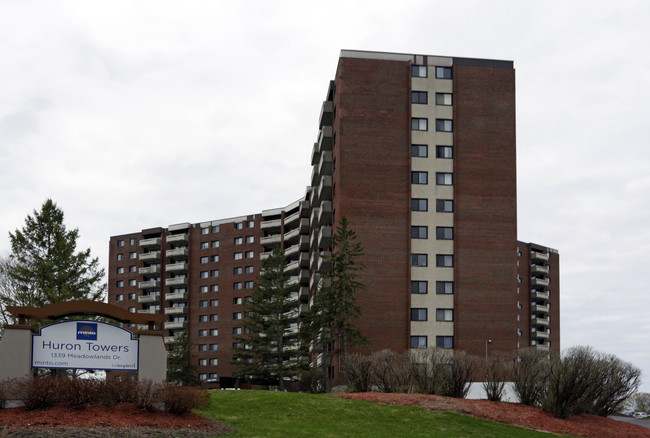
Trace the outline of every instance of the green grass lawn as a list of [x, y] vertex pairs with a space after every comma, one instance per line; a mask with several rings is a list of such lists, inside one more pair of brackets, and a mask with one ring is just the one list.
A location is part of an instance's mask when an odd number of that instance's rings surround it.
[[548, 438], [556, 435], [532, 431], [479, 419], [455, 413], [437, 413], [420, 408], [383, 405], [377, 403], [336, 398], [325, 394], [307, 394], [261, 391], [218, 391], [211, 391], [211, 406], [197, 413], [232, 425], [239, 430], [229, 437], [370, 437], [375, 438], [388, 437], [474, 437], [489, 438], [518, 437], [525, 438], [540, 437]]

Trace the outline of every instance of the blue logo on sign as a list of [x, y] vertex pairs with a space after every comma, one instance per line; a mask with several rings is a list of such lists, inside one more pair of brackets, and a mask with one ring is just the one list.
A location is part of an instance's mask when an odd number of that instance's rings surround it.
[[79, 322], [81, 323], [77, 323], [77, 340], [97, 340], [97, 323]]

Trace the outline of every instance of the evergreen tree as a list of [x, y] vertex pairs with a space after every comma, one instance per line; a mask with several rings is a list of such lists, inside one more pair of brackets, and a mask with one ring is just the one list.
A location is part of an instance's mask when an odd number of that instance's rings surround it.
[[[309, 319], [311, 332], [319, 334], [317, 338], [324, 358], [323, 366], [330, 364], [334, 356], [343, 354], [343, 366], [341, 371], [346, 374], [346, 384], [348, 379], [345, 367], [349, 354], [349, 346], [370, 343], [356, 326], [354, 321], [361, 315], [361, 309], [356, 300], [356, 295], [366, 289], [364, 284], [359, 281], [358, 277], [365, 267], [359, 259], [365, 254], [360, 243], [356, 241], [356, 234], [349, 226], [347, 219], [344, 215], [338, 223], [332, 241], [332, 252], [326, 256], [328, 268], [318, 272], [321, 276], [321, 286], [314, 297], [311, 315]], [[331, 385], [329, 373], [323, 372], [327, 391]]]
[[295, 377], [301, 366], [297, 328], [297, 304], [291, 297], [291, 289], [288, 285], [289, 275], [285, 270], [286, 260], [283, 252], [277, 247], [264, 262], [262, 270], [253, 290], [252, 301], [248, 304], [243, 322], [245, 334], [235, 340], [241, 345], [235, 350], [233, 363], [240, 369], [243, 374], [270, 381], [277, 380], [280, 390], [284, 389], [284, 377]]
[[186, 386], [194, 386], [199, 384], [196, 368], [191, 361], [191, 352], [192, 344], [191, 344], [188, 331], [185, 329], [176, 333], [173, 340], [169, 345], [168, 349], [167, 368], [167, 382], [174, 383]]
[[4, 272], [11, 283], [11, 293], [1, 296], [3, 305], [42, 306], [58, 302], [83, 299], [98, 301], [103, 300], [107, 289], [104, 279], [105, 271], [99, 265], [98, 259], [91, 257], [90, 249], [77, 252], [78, 229], [67, 230], [64, 221], [64, 214], [50, 198], [42, 206], [40, 212], [34, 211], [33, 217], [28, 215], [23, 228], [9, 234], [11, 246], [9, 261], [4, 266]]

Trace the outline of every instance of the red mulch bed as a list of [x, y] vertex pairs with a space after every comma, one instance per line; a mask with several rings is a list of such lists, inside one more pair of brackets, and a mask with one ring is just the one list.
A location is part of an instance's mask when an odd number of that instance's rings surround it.
[[57, 406], [43, 410], [29, 411], [21, 407], [0, 410], [0, 436], [16, 437], [40, 436], [70, 437], [75, 436], [93, 437], [126, 436], [132, 437], [145, 436], [169, 436], [208, 437], [233, 432], [233, 428], [225, 424], [190, 413], [179, 416], [160, 411], [152, 412], [142, 411], [132, 404], [123, 404], [113, 408], [92, 406], [79, 410], [75, 410], [62, 406]]
[[526, 428], [560, 434], [594, 438], [625, 438], [650, 437], [650, 429], [640, 426], [607, 418], [590, 415], [575, 416], [568, 420], [561, 420], [553, 417], [539, 408], [510, 403], [501, 403], [484, 400], [472, 400], [441, 397], [436, 395], [380, 393], [371, 392], [367, 393], [337, 394], [338, 397], [378, 402], [395, 405], [420, 407], [435, 411], [447, 411], [465, 414], [497, 422], [504, 423]]

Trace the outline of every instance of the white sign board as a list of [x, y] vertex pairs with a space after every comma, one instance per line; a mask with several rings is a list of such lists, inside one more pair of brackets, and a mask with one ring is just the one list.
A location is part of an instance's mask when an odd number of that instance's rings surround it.
[[131, 332], [120, 327], [110, 324], [97, 321], [86, 321], [73, 320], [46, 325], [41, 328], [40, 333], [32, 336], [32, 368], [94, 369], [103, 370], [138, 370], [138, 340], [133, 338]]

